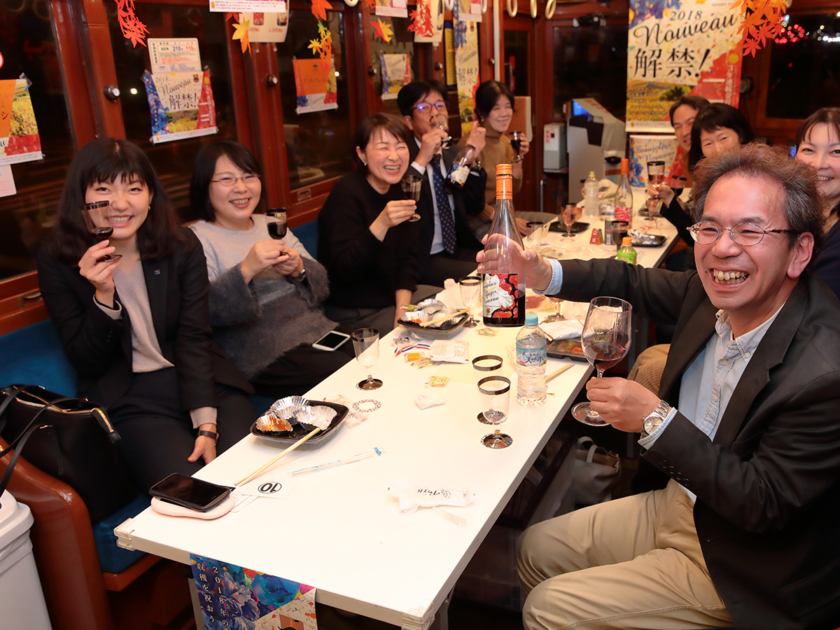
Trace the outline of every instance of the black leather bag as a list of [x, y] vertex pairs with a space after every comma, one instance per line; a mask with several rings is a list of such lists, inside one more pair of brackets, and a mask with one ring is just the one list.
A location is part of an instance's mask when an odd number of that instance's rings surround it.
[[92, 522], [96, 522], [115, 512], [137, 496], [139, 490], [130, 479], [114, 445], [120, 438], [105, 410], [84, 399], [64, 397], [37, 386], [13, 385], [0, 389], [0, 434], [9, 444], [9, 448], [0, 452], [0, 458], [14, 449], [14, 454], [0, 483], [0, 495], [5, 489], [18, 458], [25, 448], [25, 458], [37, 468], [71, 486], [85, 502]]

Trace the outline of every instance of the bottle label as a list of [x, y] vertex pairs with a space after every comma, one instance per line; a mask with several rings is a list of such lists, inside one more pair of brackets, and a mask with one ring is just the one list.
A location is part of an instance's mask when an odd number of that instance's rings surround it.
[[614, 220], [624, 222], [629, 224], [631, 221], [631, 209], [626, 207], [615, 207], [614, 212]]
[[483, 316], [489, 318], [516, 318], [520, 315], [516, 299], [518, 288], [518, 274], [485, 274], [483, 281]]
[[618, 251], [616, 257], [618, 260], [622, 260], [627, 263], [635, 265], [636, 264], [637, 256], [635, 249], [622, 247]]
[[452, 167], [449, 177], [450, 182], [458, 187], [462, 187], [465, 183], [470, 173], [470, 167], [465, 164], [454, 163]]
[[517, 342], [516, 349], [516, 360], [518, 365], [527, 368], [532, 368], [545, 366], [547, 361], [546, 356], [546, 345], [544, 344], [539, 347], [527, 347]]

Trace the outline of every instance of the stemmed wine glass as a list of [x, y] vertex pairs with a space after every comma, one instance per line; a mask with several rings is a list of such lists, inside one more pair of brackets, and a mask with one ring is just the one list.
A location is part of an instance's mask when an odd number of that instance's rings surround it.
[[[406, 174], [401, 181], [401, 185], [405, 200], [412, 200], [419, 204], [423, 179], [421, 176], [413, 174]], [[415, 222], [420, 220], [420, 215], [415, 211], [408, 220], [410, 222]]]
[[[85, 204], [83, 215], [88, 231], [93, 234], [97, 241], [101, 242], [108, 239], [112, 236], [114, 229], [111, 220], [112, 214], [116, 214], [111, 207], [109, 201], [105, 200]], [[107, 254], [98, 259], [98, 261], [111, 262], [119, 259], [123, 256], [119, 254]]]
[[481, 279], [477, 277], [471, 276], [462, 279], [459, 284], [461, 299], [464, 306], [468, 311], [468, 319], [464, 327], [474, 327], [478, 324], [472, 315], [473, 308], [477, 305], [482, 283]]
[[451, 135], [449, 135], [448, 116], [439, 112], [431, 117], [430, 126], [433, 128], [439, 129], [447, 134], [447, 137], [441, 140], [441, 149], [445, 149], [449, 147], [452, 141]]
[[563, 222], [566, 228], [566, 233], [563, 237], [572, 238], [571, 228], [580, 217], [583, 209], [574, 204], [566, 204], [562, 212], [562, 216]]
[[[492, 425], [497, 425], [507, 420], [509, 412], [509, 405], [511, 382], [508, 378], [501, 376], [488, 376], [479, 380], [478, 385], [481, 402], [481, 408], [485, 422]], [[510, 445], [513, 441], [511, 437], [497, 430], [481, 439], [486, 447], [495, 449], [504, 448]]]
[[[363, 365], [366, 370], [370, 371], [373, 366], [377, 361], [379, 356], [379, 330], [372, 328], [362, 328], [354, 331], [351, 334], [357, 361]], [[373, 390], [377, 389], [383, 385], [383, 381], [375, 378], [369, 373], [366, 379], [356, 384], [358, 388], [364, 390]]]
[[286, 236], [287, 228], [287, 213], [286, 209], [274, 209], [268, 210], [265, 214], [266, 218], [266, 223], [269, 235], [273, 239], [278, 240], [282, 239]]
[[661, 202], [659, 194], [664, 181], [665, 169], [665, 161], [647, 161], [648, 177], [648, 185], [653, 194], [649, 195], [646, 200], [646, 208], [648, 216], [654, 216], [657, 208]]
[[510, 134], [510, 142], [515, 154], [514, 162], [517, 163], [522, 161], [522, 158], [520, 154], [521, 148], [521, 143], [525, 136], [526, 135], [524, 131], [511, 131]]
[[566, 319], [560, 314], [560, 310], [563, 300], [559, 298], [551, 296], [547, 296], [553, 304], [555, 309], [554, 313], [546, 317], [543, 321], [543, 323], [547, 323], [561, 321]]
[[[585, 356], [596, 369], [598, 378], [602, 378], [604, 371], [618, 364], [625, 355], [631, 344], [631, 326], [632, 306], [624, 300], [610, 297], [595, 297], [590, 303], [582, 334], [582, 347]], [[603, 426], [607, 424], [596, 411], [592, 410], [589, 402], [576, 404], [571, 411], [574, 419], [591, 426]]]

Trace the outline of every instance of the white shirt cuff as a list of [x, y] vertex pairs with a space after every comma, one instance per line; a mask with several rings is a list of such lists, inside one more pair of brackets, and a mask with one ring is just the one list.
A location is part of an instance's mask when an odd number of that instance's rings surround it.
[[677, 408], [672, 408], [666, 418], [653, 433], [646, 437], [640, 438], [638, 442], [643, 448], [648, 449], [653, 446], [656, 441], [675, 416], [677, 412]]
[[204, 407], [202, 408], [193, 409], [189, 411], [193, 426], [194, 430], [195, 429], [204, 424], [217, 424], [217, 408], [213, 407]]
[[122, 308], [119, 302], [115, 301], [115, 307], [117, 307], [113, 309], [105, 306], [98, 302], [94, 296], [93, 300], [96, 306], [102, 311], [108, 315], [111, 319], [116, 320], [121, 319], [122, 313]]
[[422, 167], [415, 161], [414, 160], [411, 164], [412, 167], [416, 170], [422, 175], [425, 175], [426, 171], [426, 169]]
[[552, 278], [547, 288], [542, 291], [534, 289], [534, 293], [541, 295], [556, 295], [561, 291], [563, 277], [562, 266], [559, 261], [550, 258], [549, 263], [552, 269]]

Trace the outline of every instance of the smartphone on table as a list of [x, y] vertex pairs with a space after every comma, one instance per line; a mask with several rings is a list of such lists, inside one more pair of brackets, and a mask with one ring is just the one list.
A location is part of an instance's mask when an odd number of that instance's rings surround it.
[[150, 488], [151, 495], [167, 502], [201, 512], [206, 512], [218, 506], [231, 493], [231, 488], [215, 484], [178, 473], [173, 473]]
[[336, 331], [331, 331], [312, 344], [313, 347], [321, 350], [330, 351], [334, 351], [345, 343], [350, 337], [349, 335]]

